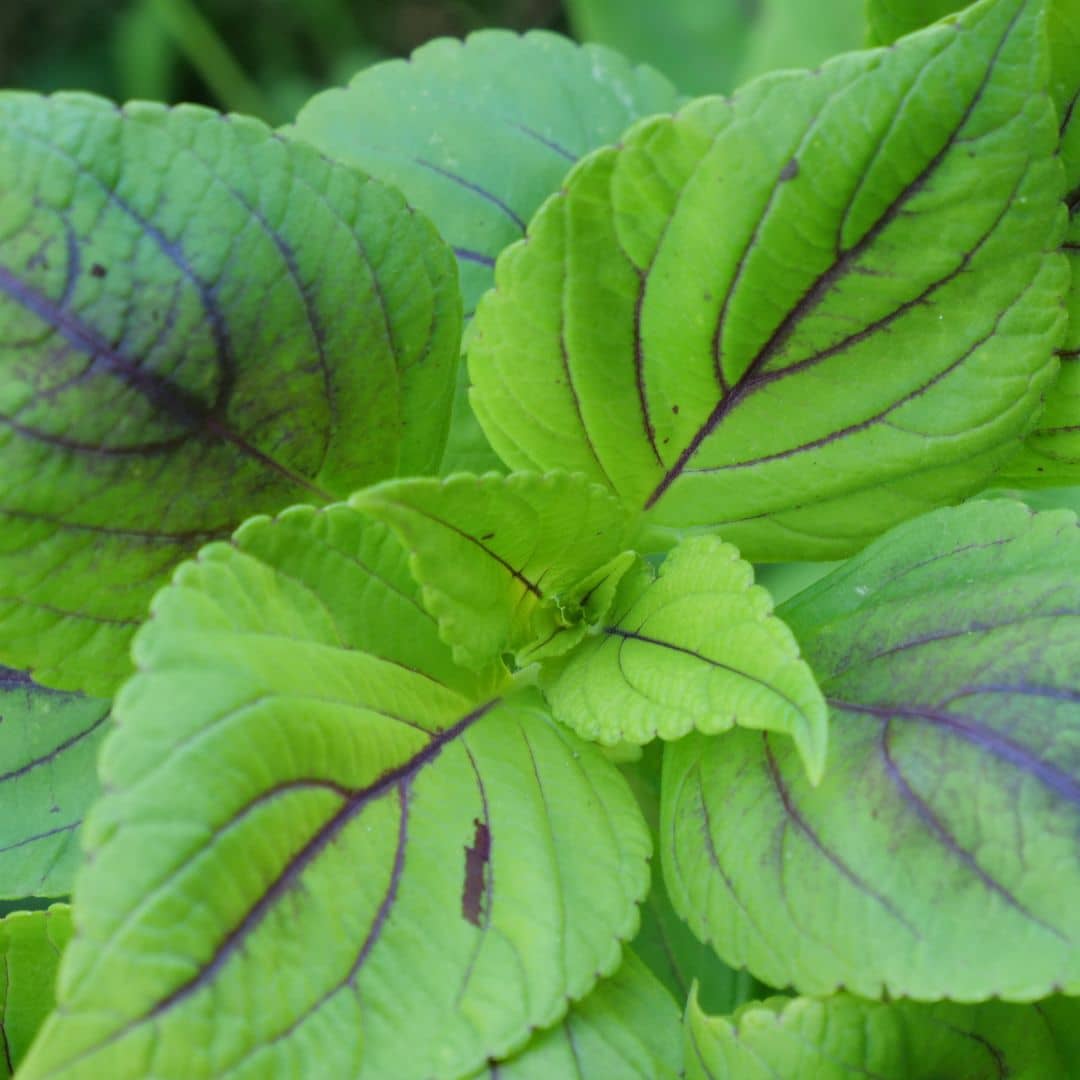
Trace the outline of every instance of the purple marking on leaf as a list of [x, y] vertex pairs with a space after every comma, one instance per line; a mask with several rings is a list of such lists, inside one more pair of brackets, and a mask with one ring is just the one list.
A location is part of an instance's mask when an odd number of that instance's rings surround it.
[[211, 956], [199, 967], [198, 971], [156, 1003], [148, 1012], [124, 1025], [101, 1043], [86, 1050], [84, 1056], [121, 1037], [137, 1025], [158, 1017], [211, 982], [224, 965], [243, 948], [244, 943], [273, 908], [296, 886], [305, 870], [331, 845], [348, 825], [370, 804], [393, 790], [401, 791], [401, 785], [407, 785], [418, 772], [436, 760], [446, 745], [459, 737], [499, 703], [497, 698], [475, 709], [453, 725], [434, 736], [427, 745], [406, 762], [386, 772], [370, 784], [352, 792], [344, 803], [309, 839], [281, 870], [276, 878], [255, 901], [242, 918], [218, 942]]
[[6, 691], [18, 689], [39, 689], [27, 672], [0, 666], [0, 691]]
[[958, 860], [988, 888], [1024, 917], [1063, 941], [1067, 940], [1058, 930], [1036, 915], [1006, 888], [979, 865], [973, 854], [963, 848], [930, 806], [912, 787], [904, 776], [892, 755], [890, 741], [892, 720], [885, 720], [882, 726], [879, 744], [886, 772], [906, 805], [910, 807], [933, 834], [949, 854]]
[[110, 714], [107, 708], [90, 726], [67, 739], [42, 756], [6, 773], [0, 775], [0, 783], [16, 779], [54, 760], [61, 754], [92, 734], [105, 723]]
[[785, 781], [771, 748], [768, 732], [761, 732], [767, 771], [772, 783], [780, 799], [787, 817], [810, 842], [815, 849], [854, 887], [876, 903], [915, 937], [922, 938], [917, 929], [895, 906], [891, 901], [859, 876], [834, 852], [828, 848], [797, 807], [792, 794]]
[[465, 866], [462, 899], [462, 914], [465, 919], [477, 927], [482, 926], [483, 902], [486, 890], [485, 885], [485, 876], [490, 856], [491, 842], [490, 831], [487, 823], [478, 819], [474, 819], [475, 830], [473, 844], [465, 847]]
[[513, 222], [520, 233], [524, 234], [526, 230], [526, 223], [509, 205], [493, 193], [455, 173], [424, 159], [418, 158], [414, 162], [420, 166], [440, 175], [459, 186], [472, 192], [485, 201], [494, 206], [506, 217]]
[[81, 819], [60, 826], [0, 847], [0, 855], [48, 838], [77, 829], [82, 823]]
[[[1020, 15], [1019, 8], [998, 44], [980, 83], [955, 127], [948, 134], [943, 144], [917, 176], [905, 185], [870, 228], [849, 248], [840, 252], [834, 262], [816, 278], [778, 325], [748, 366], [742, 378], [727, 396], [721, 399], [643, 504], [645, 509], [653, 507], [682, 474], [703, 443], [742, 399], [761, 385], [760, 374], [770, 361], [780, 355], [802, 321], [811, 315], [854, 267], [859, 259], [888, 227], [902, 214], [907, 203], [922, 191], [956, 143], [960, 133], [982, 99], [1001, 51]], [[747, 248], [735, 269], [735, 280], [741, 275], [745, 259], [750, 252]]]
[[523, 124], [514, 122], [512, 126], [540, 143], [569, 162], [575, 163], [581, 155], [576, 154], [550, 139], [542, 135], [534, 129]]
[[459, 261], [471, 262], [489, 268], [493, 268], [495, 264], [495, 260], [492, 256], [470, 249], [462, 247], [453, 247], [453, 253]]
[[1013, 740], [991, 729], [979, 726], [973, 718], [950, 714], [943, 710], [926, 707], [866, 705], [829, 698], [829, 707], [853, 714], [870, 716], [883, 720], [900, 719], [926, 723], [954, 734], [1000, 761], [1013, 766], [1037, 780], [1045, 787], [1075, 807], [1080, 807], [1080, 781]]

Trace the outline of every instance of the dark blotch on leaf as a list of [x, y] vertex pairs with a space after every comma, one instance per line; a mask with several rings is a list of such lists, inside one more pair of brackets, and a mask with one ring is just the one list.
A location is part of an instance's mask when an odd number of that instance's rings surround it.
[[799, 174], [799, 164], [797, 158], [792, 158], [784, 167], [779, 175], [779, 181], [788, 181], [796, 178]]
[[491, 848], [489, 827], [484, 823], [475, 818], [475, 828], [473, 844], [465, 847], [465, 874], [462, 898], [462, 916], [475, 926], [480, 927], [485, 889], [485, 869], [489, 861]]
[[99, 263], [94, 263], [91, 268], [91, 272], [92, 276], [99, 279], [106, 277], [108, 272], [105, 266]]

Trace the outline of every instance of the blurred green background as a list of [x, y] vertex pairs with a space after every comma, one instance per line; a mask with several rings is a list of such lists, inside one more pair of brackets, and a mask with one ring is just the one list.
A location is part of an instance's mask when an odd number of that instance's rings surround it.
[[689, 94], [725, 91], [760, 71], [783, 66], [812, 66], [833, 53], [860, 46], [866, 39], [862, 0], [103, 0], [0, 0], [0, 86], [43, 90], [88, 89], [118, 100], [200, 101], [220, 108], [254, 114], [276, 124], [290, 120], [304, 101], [318, 90], [346, 82], [356, 71], [381, 59], [402, 56], [434, 36], [463, 36], [482, 27], [546, 28], [615, 46], [635, 60], [654, 63]]

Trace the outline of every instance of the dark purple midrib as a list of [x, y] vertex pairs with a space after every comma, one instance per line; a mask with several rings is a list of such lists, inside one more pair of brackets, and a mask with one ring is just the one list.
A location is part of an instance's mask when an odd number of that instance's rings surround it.
[[893, 721], [887, 719], [881, 729], [880, 742], [881, 752], [886, 772], [905, 804], [912, 808], [916, 815], [935, 836], [948, 853], [960, 862], [986, 886], [1026, 919], [1060, 939], [1065, 940], [1062, 934], [1055, 928], [1036, 915], [1009, 890], [980, 866], [973, 854], [964, 849], [933, 809], [912, 787], [893, 757], [890, 742]]
[[804, 834], [814, 847], [852, 886], [875, 902], [914, 937], [922, 938], [917, 929], [895, 906], [891, 901], [856, 874], [839, 855], [827, 847], [796, 805], [772, 751], [768, 732], [761, 732], [767, 770], [774, 788], [779, 796], [788, 819]]
[[784, 700], [800, 715], [804, 715], [802, 707], [767, 681], [724, 663], [711, 658], [695, 650], [643, 634], [612, 625], [603, 627], [603, 633], [622, 639], [634, 641], [679, 653], [700, 661], [711, 667], [720, 669], [759, 685]]
[[290, 860], [275, 879], [243, 917], [219, 943], [213, 954], [192, 977], [171, 992], [146, 1013], [128, 1023], [106, 1041], [111, 1041], [137, 1025], [155, 1019], [212, 981], [217, 972], [242, 948], [243, 943], [258, 926], [274, 906], [297, 882], [304, 871], [333, 841], [350, 822], [369, 805], [393, 788], [406, 784], [422, 769], [433, 762], [448, 744], [459, 737], [498, 704], [497, 699], [484, 704], [438, 734], [420, 751], [405, 763], [385, 773], [371, 784], [352, 793], [342, 806]]
[[887, 722], [896, 718], [927, 723], [950, 732], [1002, 762], [1013, 765], [1075, 807], [1080, 808], [1080, 781], [1021, 745], [999, 733], [977, 725], [970, 718], [951, 714], [939, 709], [922, 707], [860, 704], [828, 697], [829, 706], [843, 712], [874, 717]]
[[[905, 205], [919, 193], [936, 172], [955, 143], [980, 101], [997, 64], [997, 60], [1020, 14], [1018, 8], [997, 45], [980, 83], [955, 127], [950, 131], [944, 143], [919, 174], [902, 189], [865, 234], [826, 268], [802, 295], [759, 350], [738, 382], [717, 404], [688, 444], [645, 501], [643, 509], [651, 509], [682, 474], [702, 444], [737, 406], [750, 395], [775, 380], [761, 378], [762, 369], [781, 352], [802, 321], [811, 315], [862, 254], [900, 215]], [[735, 271], [736, 278], [742, 272], [741, 260]], [[784, 378], [782, 371], [775, 378]]]
[[107, 710], [88, 727], [67, 739], [42, 756], [6, 773], [0, 775], [0, 784], [22, 777], [33, 770], [49, 763], [62, 753], [89, 736], [105, 723], [111, 713]]
[[63, 825], [55, 827], [44, 832], [35, 834], [6, 845], [0, 848], [0, 855], [65, 832], [69, 832], [79, 827], [82, 822], [81, 818]]
[[[37, 686], [28, 672], [0, 666], [0, 690], [29, 689], [46, 689]], [[50, 693], [61, 693], [57, 691], [46, 691]]]
[[[209, 406], [177, 384], [153, 372], [143, 370], [70, 313], [13, 274], [7, 267], [0, 265], [0, 291], [55, 329], [73, 346], [94, 358], [95, 363], [102, 361], [109, 372], [116, 375], [131, 389], [142, 395], [152, 407], [188, 433], [199, 433], [228, 443], [295, 485], [315, 494], [323, 501], [334, 501], [332, 496], [257, 449], [237, 433], [226, 427], [218, 415], [224, 400]], [[22, 434], [76, 450], [97, 451], [94, 447], [38, 432], [2, 418]], [[149, 451], [152, 447], [135, 446], [127, 449], [128, 453], [137, 454]], [[163, 440], [161, 446], [172, 447], [178, 440]]]

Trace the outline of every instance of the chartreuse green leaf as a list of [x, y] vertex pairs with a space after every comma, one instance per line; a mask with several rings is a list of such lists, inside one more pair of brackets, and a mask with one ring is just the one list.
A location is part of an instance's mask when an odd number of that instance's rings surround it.
[[915, 32], [960, 10], [966, 6], [965, 0], [864, 0], [867, 25], [867, 43], [872, 46], [885, 46], [908, 34]]
[[[714, 950], [694, 935], [672, 907], [663, 880], [659, 858], [651, 862], [652, 881], [649, 893], [641, 908], [641, 925], [632, 945], [633, 950], [648, 966], [680, 1003], [685, 1002], [695, 984], [698, 997], [710, 1011], [729, 1014], [746, 1001], [772, 993], [745, 971], [736, 971], [721, 961]], [[643, 748], [640, 760], [620, 766], [637, 798], [654, 837], [654, 846], [659, 849], [658, 837], [661, 781], [662, 744], [655, 742]]]
[[442, 639], [452, 646], [456, 662], [474, 669], [497, 660], [505, 653], [519, 654], [559, 637], [567, 648], [577, 643], [587, 630], [580, 602], [599, 593], [613, 599], [613, 589], [602, 585], [628, 568], [633, 558], [607, 566], [625, 550], [631, 534], [631, 515], [610, 492], [581, 476], [553, 473], [474, 476], [462, 473], [445, 480], [417, 479], [387, 482], [352, 496], [351, 505], [391, 525], [409, 551], [412, 575], [421, 583], [424, 606], [437, 619]]
[[511, 467], [580, 469], [647, 513], [646, 547], [687, 528], [716, 528], [750, 560], [830, 559], [848, 554], [893, 523], [986, 485], [986, 476], [1017, 448], [1055, 371], [1068, 269], [1058, 248], [1065, 222], [1054, 110], [1044, 92], [1048, 66], [1040, 4], [1031, 0], [987, 0], [966, 12], [955, 26], [932, 27], [889, 50], [840, 56], [816, 73], [784, 73], [753, 82], [730, 101], [704, 98], [671, 117], [641, 122], [613, 149], [598, 151], [582, 163], [531, 223], [528, 241], [506, 250], [471, 329], [469, 354], [473, 406], [493, 446]]
[[676, 910], [734, 966], [744, 965], [770, 985], [821, 995], [842, 987], [868, 997], [1032, 1000], [1056, 990], [1080, 991], [1079, 855], [1075, 840], [1080, 811], [1080, 528], [1069, 510], [1033, 514], [1018, 502], [988, 501], [938, 511], [900, 527], [778, 610], [794, 632], [830, 705], [829, 764], [823, 783], [813, 789], [789, 740], [739, 730], [716, 740], [693, 735], [665, 749], [661, 832], [665, 874]]
[[83, 829], [89, 858], [77, 882], [79, 929], [63, 961], [57, 1007], [22, 1069], [24, 1077], [205, 1078], [318, 1075], [403, 1080], [460, 1077], [523, 1046], [534, 1029], [551, 1026], [620, 961], [621, 945], [637, 928], [636, 904], [647, 889], [649, 836], [633, 796], [613, 765], [549, 718], [537, 693], [494, 682], [483, 694], [479, 676], [456, 672], [407, 572], [406, 555], [385, 527], [340, 504], [322, 511], [300, 508], [245, 524], [231, 544], [208, 545], [155, 599], [152, 618], [134, 641], [139, 673], [121, 690], [100, 766], [105, 793]]
[[1077, 999], [1051, 998], [1059, 1014], [1046, 1009], [1050, 1001], [1022, 1006], [993, 1001], [977, 1005], [951, 1003], [875, 1002], [842, 994], [824, 999], [779, 997], [747, 1005], [731, 1017], [708, 1017], [692, 997], [686, 1015], [686, 1080], [846, 1080], [855, 1075], [887, 1080], [939, 1080], [944, 1077], [985, 1078], [1011, 1077], [1017, 1080], [1069, 1080], [1076, 1076], [1077, 1060], [1067, 1055], [1057, 1026], [1067, 1018], [1064, 1028], [1080, 1025], [1080, 1003]]
[[[592, 149], [615, 142], [635, 119], [675, 109], [677, 92], [662, 76], [597, 46], [579, 46], [561, 36], [537, 31], [520, 37], [503, 31], [481, 31], [462, 41], [443, 39], [422, 46], [409, 59], [377, 64], [359, 73], [347, 88], [328, 91], [313, 98], [299, 114], [292, 132], [332, 157], [358, 167], [399, 187], [412, 205], [429, 216], [458, 256], [465, 315], [470, 318], [482, 293], [491, 286], [494, 261], [501, 250], [524, 234], [525, 224], [545, 198], [557, 190], [569, 167]], [[466, 396], [467, 378], [463, 367], [443, 471], [502, 468], [472, 417]]]
[[17, 912], [0, 919], [0, 1079], [13, 1076], [39, 1028], [54, 1005], [54, 984], [61, 953], [71, 935], [70, 908], [57, 904], [44, 911]]
[[619, 742], [644, 743], [656, 737], [673, 740], [696, 730], [708, 735], [730, 730], [734, 725], [792, 736], [813, 783], [819, 782], [824, 768], [827, 740], [827, 706], [788, 626], [772, 614], [773, 602], [767, 590], [754, 585], [754, 571], [730, 545], [711, 535], [684, 540], [667, 556], [655, 581], [646, 563], [638, 573], [625, 576], [610, 615], [582, 644], [549, 668], [543, 684], [554, 716], [588, 739], [611, 745]]
[[23, 673], [0, 668], [0, 899], [68, 896], [80, 855], [77, 834], [85, 812], [99, 792], [95, 763], [109, 715], [110, 702], [39, 688]]
[[683, 1056], [680, 1011], [672, 997], [641, 960], [628, 950], [616, 974], [600, 982], [592, 993], [572, 1007], [559, 1025], [538, 1033], [521, 1051], [472, 1073], [468, 1080], [547, 1080], [579, 1078], [585, 1080], [674, 1080], [683, 1076]]
[[58, 688], [108, 695], [129, 671], [128, 644], [150, 598], [176, 563], [252, 514], [303, 501], [327, 502], [376, 479], [431, 467], [443, 448], [459, 342], [460, 312], [452, 256], [428, 222], [407, 209], [400, 195], [299, 145], [285, 143], [258, 122], [195, 108], [133, 104], [122, 109], [90, 96], [4, 93], [0, 106], [0, 456], [0, 660]]
[[1072, 270], [1072, 286], [1067, 296], [1068, 328], [1060, 352], [1061, 374], [1047, 395], [1046, 407], [1025, 444], [1023, 452], [1013, 459], [1005, 470], [1004, 481], [1027, 486], [1056, 486], [1080, 483], [1080, 109], [1076, 108], [1080, 97], [1080, 0], [1051, 0], [1048, 25], [1051, 47], [1052, 73], [1051, 87], [1060, 120], [1060, 154], [1065, 170], [1069, 224], [1063, 248]]

